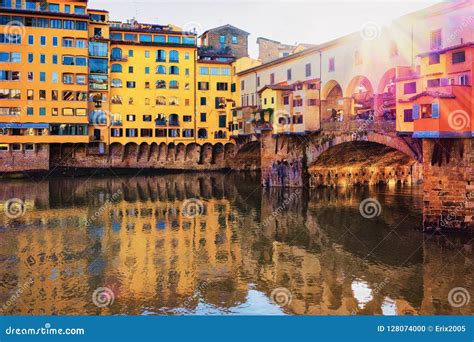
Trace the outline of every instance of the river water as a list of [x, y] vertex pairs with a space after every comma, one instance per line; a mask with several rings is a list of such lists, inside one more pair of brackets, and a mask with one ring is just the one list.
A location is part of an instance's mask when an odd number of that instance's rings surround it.
[[[354, 315], [473, 314], [473, 284], [472, 243], [469, 237], [427, 235], [420, 232], [422, 217], [422, 190], [416, 187], [384, 188], [356, 188], [341, 190], [261, 189], [257, 174], [193, 174], [174, 175], [120, 176], [18, 180], [0, 182], [0, 313], [25, 315], [102, 315], [225, 314], [262, 315], [285, 314], [312, 315]], [[361, 203], [370, 204], [365, 210]]]

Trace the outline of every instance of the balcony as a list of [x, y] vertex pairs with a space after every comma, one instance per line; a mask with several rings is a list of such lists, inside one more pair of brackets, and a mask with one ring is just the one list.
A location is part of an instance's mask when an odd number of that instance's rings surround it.
[[112, 55], [110, 58], [111, 61], [123, 62], [127, 62], [128, 61], [128, 57], [126, 56], [116, 56]]

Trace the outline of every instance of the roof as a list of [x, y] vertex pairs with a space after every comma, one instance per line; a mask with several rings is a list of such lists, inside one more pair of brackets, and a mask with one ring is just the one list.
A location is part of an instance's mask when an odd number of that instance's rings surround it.
[[241, 29], [238, 28], [232, 25], [228, 24], [224, 25], [209, 29], [203, 32], [199, 37], [200, 37], [206, 34], [211, 31], [218, 31], [222, 29], [229, 28], [240, 32], [248, 36], [250, 33]]
[[282, 90], [280, 91], [289, 90], [293, 90], [293, 87], [289, 85], [285, 84], [278, 84], [274, 85], [267, 85], [263, 87], [263, 88], [258, 91], [261, 92], [262, 92], [267, 89], [276, 90]]
[[417, 56], [422, 57], [424, 57], [429, 55], [433, 53], [443, 54], [444, 53], [453, 50], [467, 47], [474, 46], [474, 42], [468, 42], [466, 43], [455, 45], [441, 49], [435, 50], [430, 51], [418, 54]]
[[257, 37], [257, 45], [259, 41], [260, 40], [264, 40], [272, 42], [279, 44], [282, 44], [278, 41], [263, 37]]
[[457, 98], [451, 93], [444, 92], [438, 91], [433, 91], [427, 90], [413, 96], [408, 99], [410, 101], [412, 101], [424, 96], [427, 96], [435, 98], [441, 98], [452, 99]]

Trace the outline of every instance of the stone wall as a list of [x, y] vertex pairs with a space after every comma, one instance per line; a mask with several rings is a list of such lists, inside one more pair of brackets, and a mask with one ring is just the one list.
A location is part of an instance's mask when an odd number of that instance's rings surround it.
[[110, 168], [121, 169], [156, 169], [184, 171], [193, 170], [221, 170], [225, 169], [246, 170], [259, 170], [259, 158], [249, 158], [247, 162], [235, 163], [235, 156], [239, 154], [239, 146], [228, 144], [224, 145], [220, 144], [206, 144], [202, 145], [192, 144], [187, 145], [181, 144], [159, 144], [143, 144], [139, 145], [133, 144], [128, 144], [124, 146], [120, 144], [113, 144], [108, 147], [104, 154], [99, 154], [98, 148], [93, 145], [77, 144], [66, 144], [62, 145], [53, 145], [51, 149], [51, 165], [55, 167], [70, 168], [83, 168], [106, 169]]
[[423, 139], [423, 146], [424, 159], [423, 164], [425, 180], [424, 185], [424, 227], [426, 231], [445, 230], [453, 230], [474, 229], [474, 139]]
[[[248, 39], [247, 35], [240, 32], [230, 27], [223, 27], [216, 30], [210, 30], [207, 35], [208, 40], [207, 44], [215, 49], [220, 49], [221, 45], [220, 40], [220, 36], [222, 35], [226, 36], [226, 40], [225, 45], [231, 48], [231, 54], [237, 58], [248, 57]], [[237, 44], [232, 44], [232, 36], [237, 36]]]
[[12, 173], [26, 171], [43, 171], [49, 169], [49, 157], [50, 153], [48, 144], [35, 144], [35, 151], [0, 151], [0, 173]]

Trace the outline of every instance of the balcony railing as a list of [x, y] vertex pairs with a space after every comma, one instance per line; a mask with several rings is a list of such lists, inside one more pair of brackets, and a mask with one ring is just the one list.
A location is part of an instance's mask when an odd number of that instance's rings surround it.
[[119, 61], [126, 62], [128, 61], [128, 57], [126, 56], [115, 56], [113, 54], [110, 58], [111, 61]]

